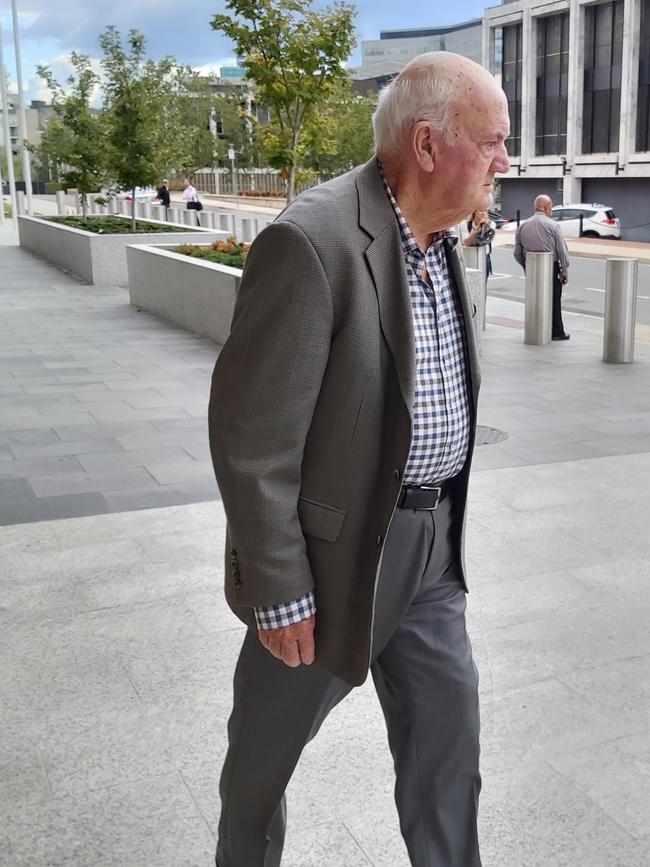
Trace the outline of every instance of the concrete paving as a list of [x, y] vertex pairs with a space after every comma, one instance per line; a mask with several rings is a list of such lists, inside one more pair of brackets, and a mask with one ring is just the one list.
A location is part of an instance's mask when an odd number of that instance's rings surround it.
[[[12, 246], [10, 232], [0, 234], [0, 299], [2, 323], [0, 401], [0, 488], [3, 492], [0, 582], [0, 863], [4, 867], [200, 867], [212, 864], [219, 804], [217, 786], [230, 702], [232, 671], [243, 630], [224, 605], [221, 592], [224, 516], [208, 466], [205, 419], [208, 382], [217, 347], [130, 308], [125, 290], [86, 287]], [[485, 867], [648, 867], [650, 846], [650, 563], [647, 526], [650, 504], [650, 337], [639, 333], [635, 364], [613, 367], [600, 362], [602, 319], [566, 314], [572, 341], [543, 347], [523, 346], [522, 305], [491, 297], [483, 346], [484, 383], [479, 422], [509, 435], [503, 442], [477, 448], [468, 533], [470, 592], [468, 618], [481, 677], [484, 787], [480, 828]], [[290, 788], [285, 867], [408, 867], [392, 801], [392, 773], [381, 714], [371, 687], [366, 684], [336, 709], [305, 753]]]

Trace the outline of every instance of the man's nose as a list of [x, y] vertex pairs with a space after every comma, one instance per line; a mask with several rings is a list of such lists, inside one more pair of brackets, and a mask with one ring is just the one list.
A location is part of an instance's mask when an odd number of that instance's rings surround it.
[[510, 168], [510, 163], [506, 148], [505, 143], [502, 143], [499, 148], [499, 152], [495, 156], [490, 168], [494, 173], [507, 174]]

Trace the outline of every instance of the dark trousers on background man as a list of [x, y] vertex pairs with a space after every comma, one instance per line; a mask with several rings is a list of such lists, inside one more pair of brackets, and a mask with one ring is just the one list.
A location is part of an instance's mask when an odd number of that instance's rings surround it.
[[563, 336], [565, 332], [564, 330], [561, 307], [561, 301], [563, 285], [561, 281], [561, 271], [558, 263], [555, 261], [553, 273], [553, 292], [552, 315], [552, 337], [555, 338]]

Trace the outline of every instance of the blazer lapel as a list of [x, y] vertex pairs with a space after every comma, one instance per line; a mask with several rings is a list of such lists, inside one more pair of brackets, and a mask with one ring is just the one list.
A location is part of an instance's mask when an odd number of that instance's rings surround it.
[[373, 239], [365, 251], [366, 260], [373, 278], [378, 301], [381, 328], [394, 360], [403, 399], [411, 415], [413, 406], [415, 383], [415, 354], [412, 309], [400, 235], [395, 215], [384, 189], [374, 157], [362, 170], [356, 180], [359, 197], [359, 224]]
[[466, 344], [468, 348], [468, 358], [472, 387], [473, 398], [475, 407], [478, 400], [478, 391], [480, 383], [480, 364], [476, 340], [473, 329], [473, 305], [466, 285], [463, 266], [455, 246], [448, 238], [445, 245], [447, 260], [457, 291], [463, 314], [467, 339]]

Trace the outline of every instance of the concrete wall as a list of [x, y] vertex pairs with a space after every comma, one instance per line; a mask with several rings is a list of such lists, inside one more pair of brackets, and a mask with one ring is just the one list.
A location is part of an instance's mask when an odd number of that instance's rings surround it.
[[167, 245], [134, 245], [127, 248], [130, 301], [132, 305], [157, 315], [181, 327], [211, 339], [219, 345], [223, 345], [229, 335], [234, 305], [241, 277], [241, 270], [226, 266], [205, 262], [172, 252]]
[[628, 240], [650, 242], [650, 178], [626, 178], [620, 177], [615, 179], [607, 178], [590, 179], [584, 178], [582, 184], [582, 202], [596, 202], [611, 206], [619, 220], [621, 225], [622, 238]]
[[90, 284], [128, 286], [126, 251], [128, 245], [141, 243], [144, 238], [151, 243], [164, 243], [172, 245], [183, 243], [208, 243], [227, 236], [226, 232], [196, 228], [190, 232], [153, 233], [145, 236], [141, 234], [101, 235], [65, 226], [42, 219], [29, 217], [18, 217], [20, 245]]
[[501, 206], [500, 210], [503, 215], [514, 218], [519, 208], [521, 212], [521, 218], [525, 219], [533, 214], [533, 203], [536, 196], [542, 194], [549, 195], [555, 204], [562, 204], [562, 195], [557, 189], [557, 179], [547, 178], [521, 179], [505, 179], [501, 180]]

